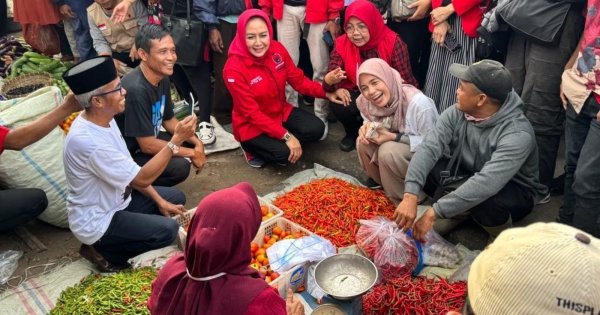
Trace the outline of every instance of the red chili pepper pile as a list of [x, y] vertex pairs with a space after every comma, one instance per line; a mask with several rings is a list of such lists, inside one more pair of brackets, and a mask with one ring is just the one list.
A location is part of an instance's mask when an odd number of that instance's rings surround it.
[[408, 275], [403, 277], [384, 280], [384, 283], [374, 287], [372, 291], [363, 296], [363, 314], [368, 315], [390, 314], [399, 315], [444, 315], [450, 311], [461, 311], [466, 294], [466, 282], [447, 283], [445, 279], [441, 278], [438, 280], [431, 279], [421, 276], [412, 278]]
[[273, 204], [285, 212], [283, 216], [314, 232], [318, 235], [327, 238], [337, 247], [344, 247], [354, 244], [356, 233], [360, 225], [359, 219], [367, 219], [379, 215], [391, 217], [395, 210], [395, 206], [382, 192], [360, 187], [336, 178], [331, 178], [312, 181], [300, 186], [287, 193], [276, 198]]

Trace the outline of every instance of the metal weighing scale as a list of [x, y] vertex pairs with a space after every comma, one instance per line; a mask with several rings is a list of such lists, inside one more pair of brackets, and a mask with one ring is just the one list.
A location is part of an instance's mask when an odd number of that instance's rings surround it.
[[362, 296], [356, 298], [352, 300], [345, 301], [333, 299], [327, 295], [323, 297], [321, 305], [317, 304], [315, 298], [310, 295], [307, 291], [300, 293], [300, 295], [313, 311], [312, 311], [311, 315], [362, 315]]

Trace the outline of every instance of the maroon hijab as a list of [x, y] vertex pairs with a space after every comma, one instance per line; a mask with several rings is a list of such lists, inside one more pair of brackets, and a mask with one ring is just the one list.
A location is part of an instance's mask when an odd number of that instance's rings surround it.
[[[241, 315], [262, 291], [269, 287], [257, 271], [249, 267], [251, 260], [250, 244], [257, 233], [261, 222], [260, 206], [255, 191], [248, 183], [241, 183], [233, 187], [212, 193], [201, 201], [191, 221], [184, 253], [171, 258], [160, 272], [152, 287], [152, 293], [147, 305], [153, 315], [192, 315], [215, 314]], [[226, 275], [219, 276], [222, 272]]]

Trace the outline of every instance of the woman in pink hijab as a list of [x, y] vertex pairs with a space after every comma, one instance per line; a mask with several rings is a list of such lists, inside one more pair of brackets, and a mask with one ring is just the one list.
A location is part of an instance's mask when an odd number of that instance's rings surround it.
[[[356, 145], [361, 165], [370, 177], [367, 181], [367, 186], [374, 189], [383, 187], [390, 199], [397, 204], [403, 199], [404, 191], [404, 181], [410, 160], [425, 135], [435, 125], [438, 115], [434, 102], [414, 86], [405, 84], [398, 71], [394, 69], [383, 60], [378, 58], [373, 58], [364, 61], [358, 70], [358, 87], [361, 93], [357, 100], [357, 106], [365, 122], [360, 129]], [[418, 199], [422, 201], [426, 196], [422, 191]]]
[[282, 299], [276, 290], [265, 282], [257, 271], [249, 267], [251, 259], [250, 245], [260, 226], [262, 217], [256, 193], [248, 183], [241, 183], [233, 187], [212, 193], [201, 201], [191, 221], [184, 253], [171, 258], [160, 272], [152, 287], [152, 292], [147, 305], [152, 315], [212, 315], [217, 314], [240, 315], [304, 315], [304, 309], [301, 303], [293, 297], [293, 293], [289, 290], [287, 300]]

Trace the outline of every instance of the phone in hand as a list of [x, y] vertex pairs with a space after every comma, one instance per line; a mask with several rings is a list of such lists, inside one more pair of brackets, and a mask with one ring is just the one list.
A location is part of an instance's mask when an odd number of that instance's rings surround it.
[[462, 45], [458, 43], [458, 42], [455, 37], [452, 33], [447, 33], [444, 40], [444, 46], [451, 52], [455, 52], [461, 49], [462, 47]]
[[330, 32], [331, 31], [326, 31], [328, 32], [325, 32], [322, 38], [328, 45], [328, 46], [333, 47], [334, 45], [334, 40]]

